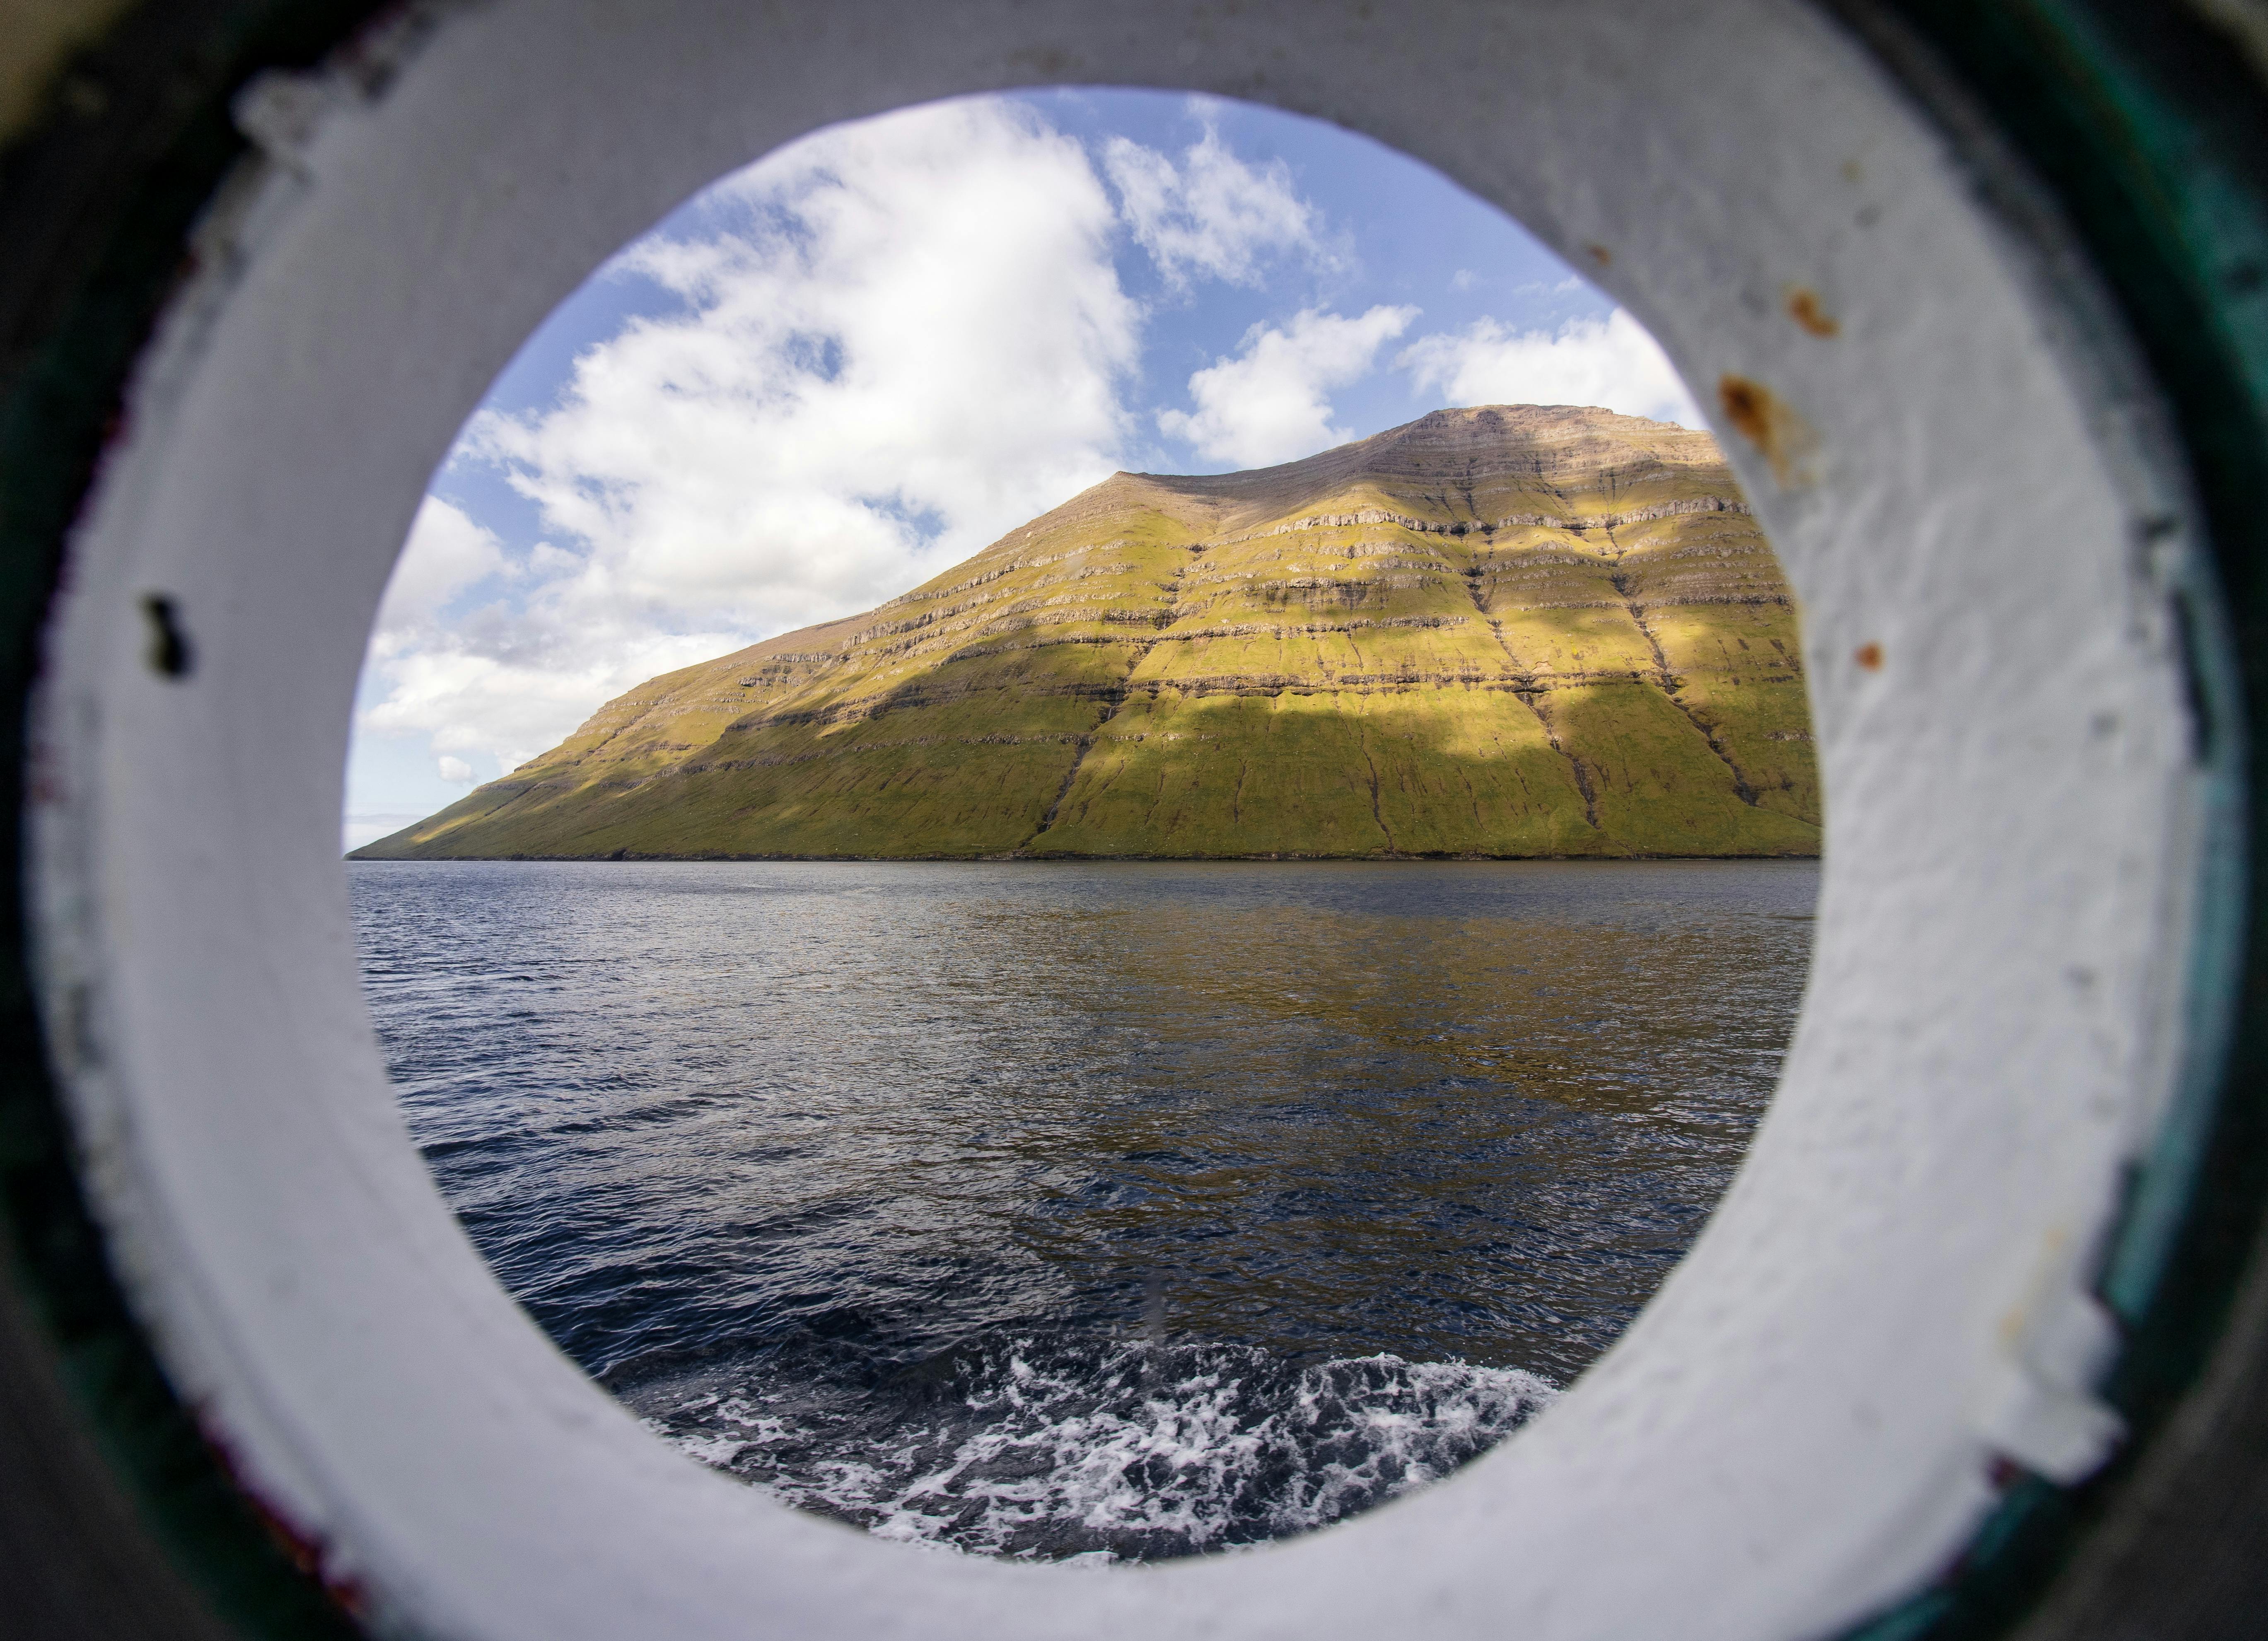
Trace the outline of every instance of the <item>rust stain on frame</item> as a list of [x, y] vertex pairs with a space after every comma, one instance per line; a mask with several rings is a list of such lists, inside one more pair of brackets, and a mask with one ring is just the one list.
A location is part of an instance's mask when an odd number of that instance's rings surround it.
[[1817, 293], [1806, 287], [1792, 288], [1787, 299], [1787, 310], [1792, 319], [1806, 332], [1816, 337], [1826, 338], [1837, 335], [1840, 328], [1839, 321], [1825, 310]]
[[1817, 448], [1817, 434], [1806, 421], [1762, 384], [1746, 377], [1728, 373], [1719, 379], [1719, 403], [1726, 421], [1766, 458], [1782, 490], [1802, 487], [1813, 482], [1808, 460]]

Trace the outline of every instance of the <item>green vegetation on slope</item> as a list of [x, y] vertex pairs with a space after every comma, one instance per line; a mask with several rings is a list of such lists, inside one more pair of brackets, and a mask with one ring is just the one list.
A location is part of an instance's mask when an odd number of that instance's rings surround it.
[[690, 857], [1814, 855], [1821, 806], [1792, 604], [1779, 571], [1708, 436], [1592, 408], [1501, 407], [1438, 412], [1367, 440], [1274, 469], [1200, 478], [1119, 474], [930, 582], [863, 615], [791, 634], [652, 681], [604, 707], [563, 744], [431, 818], [357, 852], [357, 858]]

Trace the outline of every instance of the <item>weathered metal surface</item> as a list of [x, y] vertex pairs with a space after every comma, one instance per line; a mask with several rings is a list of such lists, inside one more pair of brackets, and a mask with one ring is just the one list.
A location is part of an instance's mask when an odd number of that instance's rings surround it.
[[[2215, 635], [2188, 555], [2187, 504], [2129, 365], [2085, 283], [1980, 205], [1970, 171], [1852, 41], [1809, 10], [1773, 0], [1366, 6], [848, 4], [777, 14], [718, 1], [500, 0], [404, 19], [332, 77], [269, 83], [240, 105], [268, 158], [216, 209], [74, 554], [41, 719], [38, 872], [49, 1019], [115, 1255], [173, 1372], [277, 1519], [381, 1620], [465, 1637], [809, 1635], [1814, 1636], [1867, 1617], [1939, 1571], [2017, 1470], [2083, 1476], [2117, 1438], [2091, 1386], [2116, 1333], [2087, 1290], [2132, 1166], [2149, 1153], [2198, 1025], [2182, 1014], [2217, 813], [2181, 651]], [[426, 476], [477, 396], [536, 320], [597, 261], [714, 175], [821, 124], [944, 94], [1063, 81], [1188, 86], [1335, 118], [1425, 158], [1597, 269], [1697, 382], [1803, 601], [1830, 826], [1815, 982], [1775, 1109], [1716, 1221], [1625, 1340], [1535, 1429], [1447, 1483], [1346, 1527], [1244, 1556], [1142, 1571], [1023, 1568], [918, 1556], [788, 1513], [666, 1452], [560, 1357], [496, 1287], [439, 1201], [400, 1126], [360, 1003], [335, 845], [339, 767], [363, 636]]]

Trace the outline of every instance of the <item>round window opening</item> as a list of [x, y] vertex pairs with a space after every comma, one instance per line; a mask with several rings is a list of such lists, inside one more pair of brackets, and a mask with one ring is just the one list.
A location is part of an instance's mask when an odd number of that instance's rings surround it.
[[1801, 990], [1816, 879], [1818, 791], [1792, 598], [1735, 481], [1666, 358], [1631, 318], [1492, 210], [1372, 143], [1251, 107], [1105, 90], [943, 104], [828, 130], [716, 184], [611, 261], [523, 347], [436, 475], [379, 619], [350, 773], [349, 839], [365, 986], [415, 1138], [504, 1284], [580, 1365], [689, 1454], [784, 1498], [894, 1536], [1017, 1556], [1158, 1559], [1318, 1527], [1445, 1474], [1531, 1418], [1633, 1318], [1720, 1194], [1771, 1090]]
[[[2085, 1477], [2117, 1449], [2121, 1426], [2098, 1391], [2123, 1321], [2147, 1299], [2217, 1023], [2192, 1003], [2223, 954], [2220, 783], [2239, 725], [2220, 689], [2218, 609], [2192, 558], [2189, 502], [2116, 330], [2036, 220], [2021, 232], [1985, 212], [1977, 166], [1837, 26], [1782, 8], [1480, 7], [1420, 39], [1350, 12], [1342, 29], [972, 11], [909, 56], [842, 31], [796, 33], [730, 7], [659, 11], [637, 28], [508, 4], [401, 24], [335, 71], [256, 85], [238, 107], [261, 151], [202, 228], [200, 267], [161, 332], [79, 529], [40, 707], [34, 807], [43, 1001], [116, 1262], [168, 1370], [238, 1474], [374, 1618], [408, 1630], [487, 1636], [743, 1633], [1802, 1635], [1861, 1625], [1922, 1593], [2028, 1486]], [[979, 862], [983, 892], [926, 889], [943, 865], [616, 862], [358, 865], [373, 894], [515, 872], [533, 900], [571, 882], [584, 909], [528, 914], [531, 988], [604, 894], [661, 1070], [692, 1095], [591, 1089], [587, 1113], [665, 1134], [651, 1170], [577, 1174], [597, 1151], [534, 1118], [517, 1134], [452, 1135], [446, 1098], [496, 1064], [406, 1071], [435, 1169], [522, 1299], [634, 1411], [565, 1360], [497, 1285], [406, 1134], [357, 985], [357, 927], [337, 863], [337, 774], [362, 645], [414, 507], [468, 413], [533, 327], [592, 267], [714, 176], [836, 121], [1049, 80], [1114, 80], [1266, 99], [1388, 140], [1527, 224], [1651, 332], [1684, 379], [1738, 491], [1698, 489], [1613, 513], [1616, 532], [1767, 527], [1803, 622], [1810, 717], [1745, 740], [1655, 619], [1641, 552], [1569, 541], [1554, 573], [1604, 569], [1599, 622], [1644, 638], [1653, 722], [1716, 762], [1734, 822], [1808, 823], [1741, 771], [1808, 744], [1833, 782], [1801, 1013], [1767, 1122], [1687, 1255], [1589, 1371], [1524, 1367], [1457, 1346], [1461, 1315], [1440, 1249], [1462, 1256], [1507, 1148], [1435, 1099], [1410, 1096], [1413, 1064], [1477, 1080], [1517, 1032], [1440, 1036], [1557, 981], [1513, 973], [1519, 919], [1474, 915], [1520, 871], [1539, 884], [1627, 870], [1612, 863], [1272, 862], [1285, 901], [1236, 889], [1233, 928], [1187, 910], [1248, 864], [1108, 868], [1138, 885], [1064, 911], [1015, 886], [1098, 881], [1079, 860]], [[675, 1021], [717, 1022], [704, 983], [793, 976], [790, 945], [749, 957], [755, 901], [823, 946], [869, 931], [897, 945], [901, 1043], [949, 1071], [1076, 1063], [1049, 1040], [1066, 1022], [1112, 1054], [1206, 1056], [1256, 1044], [1276, 1057], [1267, 1111], [1231, 1112], [1244, 1153], [1205, 1152], [1224, 1103], [1130, 1101], [1065, 1145], [1032, 1112], [1077, 1103], [1020, 1091], [1013, 1133], [964, 1100], [942, 1125], [875, 1077], [807, 1078], [765, 1103], [928, 1173], [922, 1211], [946, 1251], [887, 1294], [845, 1291], [839, 1264], [794, 1298], [798, 1383], [1039, 1409], [978, 1503], [1007, 1522], [1020, 1483], [1057, 1475], [1056, 1431], [1118, 1421], [1139, 1438], [1210, 1417], [1196, 1381], [1408, 1429], [1460, 1399], [1520, 1439], [1328, 1532], [1136, 1572], [909, 1555], [768, 1499], [658, 1442], [640, 1415], [724, 1468], [768, 1458], [762, 1366], [712, 1350], [714, 1319], [775, 1316], [795, 1258], [858, 1251], [872, 1157], [722, 1135], [731, 1024], [676, 1036]], [[1032, 590], [1036, 629], [1103, 583], [1095, 641], [1061, 648], [1083, 693], [1040, 694], [1036, 648], [964, 657], [1038, 705], [1012, 732], [971, 719], [894, 748], [908, 769], [1055, 759], [1058, 787], [1009, 855], [1054, 828], [1117, 827], [1101, 775], [1202, 759], [1201, 733], [1306, 727], [1313, 680], [1279, 662], [1270, 689], [1199, 692], [1268, 666], [1251, 652], [1292, 628], [1319, 657], [1350, 632], [1382, 631], [1403, 666], [1496, 644], [1491, 681], [1516, 663], [1521, 532], [1577, 533], [1552, 508], [1479, 504], [1228, 542], [1233, 527], [1109, 543], [1108, 573]], [[1407, 297], [1326, 291], [1169, 369], [1147, 401], [1157, 439], [1226, 440], [1258, 366], [1367, 341], [1454, 403], [1429, 436], [1469, 438], [1495, 396], [1456, 386], [1483, 347], [1521, 334]], [[1361, 687], [1363, 810], [1383, 835], [1397, 776], [1424, 773], [1416, 695], [1492, 693], [1602, 834], [1616, 794], [1579, 776], [1572, 702], [1395, 674]], [[1195, 305], [1235, 295], [1195, 218], [1173, 215], [1201, 164], [1252, 167], [1227, 135], [1082, 153], [1105, 208], [1151, 199], [1160, 283], [1176, 255]], [[1169, 1205], [1152, 1244], [1012, 1301], [984, 1291], [983, 1216], [951, 1188], [972, 1154], [1074, 1266], [1139, 1191]], [[1434, 1330], [1395, 1367], [1283, 1350], [1261, 1291], [1296, 1286], [1316, 1246], [1371, 1261], [1300, 1312], [1384, 1306]], [[558, 1321], [578, 1283], [681, 1297], [701, 1285], [639, 1219], [684, 1181], [743, 1263], [679, 1327], [666, 1304]], [[1392, 1076], [1310, 1030], [1316, 964], [1358, 948], [1435, 994], [1360, 999]], [[618, 526], [605, 484], [545, 496], [545, 438], [573, 433], [524, 405], [475, 426], [523, 501], [584, 510], [584, 541]], [[1078, 489], [1058, 473], [960, 513], [912, 483], [837, 488], [886, 548]], [[1697, 942], [1727, 997], [1766, 990], [1770, 960], [1801, 964], [1808, 889], [1754, 938]], [[762, 263], [720, 235], [652, 247], [648, 276], [723, 304]], [[1175, 581], [1237, 607], [1213, 673], [1166, 668]], [[1719, 1115], [1682, 1113], [1684, 1225], [1650, 1245], [1668, 1263], [1738, 1138]], [[1226, 1529], [1091, 1544], [986, 1527], [963, 1548], [1140, 1556], [1235, 1541]], [[469, 1004], [368, 946], [383, 1027]], [[1294, 1158], [1326, 1200], [1239, 1216], [1247, 1155]], [[1450, 1205], [1408, 1260], [1377, 1170], [1415, 1167]], [[808, 1503], [875, 1523], [943, 1509], [920, 1475]], [[543, 1166], [567, 1241], [514, 1243], [512, 1170]], [[1613, 917], [1585, 983], [1636, 1013], [1648, 982]], [[558, 562], [466, 525], [457, 546], [524, 582], [531, 605]], [[1603, 1344], [1633, 1299], [1513, 1296]], [[1336, 1130], [1295, 1108], [1315, 1077], [1395, 1093]], [[858, 374], [814, 321], [778, 345], [830, 392]], [[1133, 975], [1211, 1014], [1128, 1019], [1106, 989]], [[893, 716], [737, 732], [877, 742]], [[975, 1347], [889, 1337], [894, 1317], [952, 1316]], [[579, 595], [649, 621], [650, 583], [593, 582]], [[1440, 599], [1382, 629], [1352, 626], [1386, 592]], [[886, 1063], [874, 1042], [814, 1042], [812, 1066]], [[1701, 902], [1727, 874], [1800, 865], [1668, 867]], [[1065, 379], [1057, 448], [1076, 450], [1091, 408]], [[1454, 882], [1454, 911], [1430, 923], [1393, 896]], [[798, 1224], [735, 1207], [786, 1185]], [[719, 688], [787, 690], [792, 659]], [[489, 92], [511, 61], [526, 84], [507, 118]], [[1109, 620], [1150, 575], [1151, 624]], [[1691, 556], [1704, 570], [1740, 550], [1734, 534]]]

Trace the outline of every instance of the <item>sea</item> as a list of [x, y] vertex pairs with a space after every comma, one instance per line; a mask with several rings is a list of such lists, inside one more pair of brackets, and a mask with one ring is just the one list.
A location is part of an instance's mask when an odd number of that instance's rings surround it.
[[1146, 1561], [1222, 1549], [1317, 1527], [1447, 1474], [1533, 1419], [1622, 1332], [1692, 1240], [1733, 1174], [1773, 1086], [1806, 980], [1818, 873], [1815, 861], [1454, 863], [350, 863], [364, 990], [408, 1125], [446, 1199], [504, 1286], [572, 1359], [684, 1453], [789, 1503], [892, 1537], [981, 1556]]

